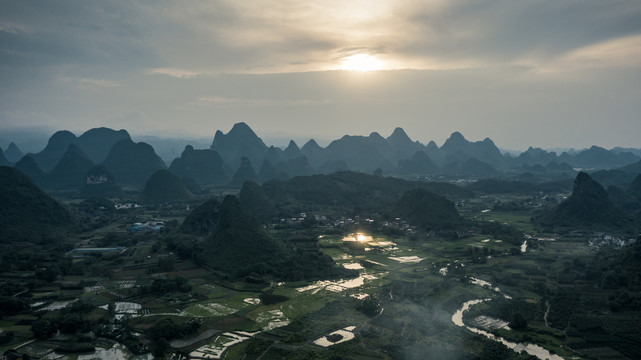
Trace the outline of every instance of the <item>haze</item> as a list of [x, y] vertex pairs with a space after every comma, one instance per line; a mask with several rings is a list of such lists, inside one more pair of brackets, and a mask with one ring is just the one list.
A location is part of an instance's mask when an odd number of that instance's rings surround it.
[[62, 1], [0, 0], [0, 131], [23, 129], [67, 129], [78, 133], [93, 127], [125, 128], [133, 134], [211, 138], [217, 129], [227, 130], [242, 120], [267, 139], [324, 140], [376, 131], [386, 136], [396, 127], [403, 127], [411, 137], [424, 143], [432, 139], [440, 144], [455, 130], [474, 141], [489, 137], [504, 148], [523, 149], [530, 145], [544, 147], [639, 147], [641, 96], [641, 2], [635, 1], [375, 1], [325, 1], [313, 3], [301, 1], [156, 1], [133, 4], [128, 1]]

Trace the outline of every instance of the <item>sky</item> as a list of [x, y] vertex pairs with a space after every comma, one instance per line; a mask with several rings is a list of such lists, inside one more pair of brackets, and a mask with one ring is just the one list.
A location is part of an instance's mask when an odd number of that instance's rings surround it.
[[125, 128], [132, 134], [212, 139], [216, 130], [228, 131], [235, 122], [245, 121], [268, 143], [281, 144], [292, 138], [301, 145], [311, 137], [323, 143], [346, 135], [367, 135], [374, 131], [388, 137], [396, 127], [402, 127], [414, 141], [443, 143], [455, 130], [474, 142], [489, 137], [501, 148], [523, 150], [529, 146], [579, 148], [595, 145], [610, 148], [617, 146], [641, 148], [641, 1], [597, 0], [376, 0], [334, 0], [312, 1], [274, 0], [146, 0], [133, 2], [126, 0], [0, 0], [0, 132], [31, 129], [50, 132], [65, 128], [79, 134], [93, 127]]

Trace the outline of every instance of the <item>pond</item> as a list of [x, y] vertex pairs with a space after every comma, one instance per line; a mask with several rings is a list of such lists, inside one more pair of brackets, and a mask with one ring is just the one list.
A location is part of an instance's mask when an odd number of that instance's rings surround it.
[[357, 326], [350, 326], [345, 328], [335, 331], [314, 341], [314, 344], [324, 347], [327, 347], [345, 342], [354, 339], [355, 335], [353, 332]]

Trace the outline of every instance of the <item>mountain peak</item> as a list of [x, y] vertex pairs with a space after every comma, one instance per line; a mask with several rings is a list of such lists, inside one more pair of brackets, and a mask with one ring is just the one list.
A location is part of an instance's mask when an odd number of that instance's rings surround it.
[[450, 135], [450, 136], [448, 140], [457, 141], [467, 141], [463, 135], [460, 132], [456, 131]]
[[246, 157], [256, 164], [261, 162], [268, 148], [262, 140], [247, 124], [241, 122], [233, 125], [232, 129], [227, 134], [217, 131], [210, 149], [218, 152], [227, 164], [236, 164], [240, 163], [242, 157]]
[[49, 143], [59, 141], [65, 141], [65, 140], [70, 142], [76, 139], [76, 136], [71, 132], [67, 130], [58, 130], [60, 131], [56, 131], [51, 137], [50, 136]]
[[396, 127], [392, 133], [387, 139], [387, 140], [395, 142], [411, 142], [411, 140], [405, 131], [400, 127]]
[[11, 142], [9, 146], [7, 148], [4, 153], [8, 161], [12, 162], [16, 162], [21, 159], [24, 155], [24, 154], [18, 147], [14, 142]]
[[290, 140], [288, 147], [284, 150], [283, 155], [286, 160], [293, 159], [298, 157], [303, 156], [303, 154], [297, 144], [292, 140]]
[[445, 142], [441, 148], [443, 150], [461, 151], [469, 146], [469, 143], [460, 132], [456, 131], [450, 135], [450, 136]]
[[603, 228], [616, 227], [621, 228], [629, 226], [631, 221], [627, 215], [613, 205], [609, 198], [608, 194], [601, 184], [594, 180], [586, 172], [579, 172], [575, 178], [573, 191], [570, 197], [561, 203], [555, 211], [542, 216], [541, 220], [546, 225], [572, 227], [594, 228], [595, 227]]
[[310, 140], [306, 142], [303, 146], [303, 148], [309, 147], [310, 148], [320, 148], [320, 146], [314, 139], [310, 139]]
[[369, 138], [379, 140], [384, 140], [384, 138], [377, 132], [372, 132], [371, 134], [370, 132]]
[[297, 144], [296, 144], [294, 140], [290, 140], [288, 146], [285, 151], [300, 151], [300, 149]]
[[141, 193], [140, 198], [143, 202], [157, 204], [168, 202], [181, 202], [191, 199], [192, 195], [185, 187], [182, 181], [175, 175], [169, 171], [164, 169], [160, 169], [153, 173], [146, 183], [143, 192]]
[[245, 123], [243, 122], [238, 122], [240, 123], [235, 123], [232, 128], [228, 134], [235, 133], [246, 135], [250, 135], [257, 136], [255, 132]]

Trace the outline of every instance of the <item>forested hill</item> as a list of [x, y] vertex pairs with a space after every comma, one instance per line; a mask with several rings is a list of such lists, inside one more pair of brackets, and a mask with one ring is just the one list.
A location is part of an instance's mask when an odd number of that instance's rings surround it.
[[268, 235], [255, 218], [245, 210], [236, 196], [227, 195], [221, 204], [212, 199], [193, 210], [179, 230], [186, 234], [206, 236], [205, 240], [196, 240], [191, 244], [177, 245], [184, 252], [186, 247], [191, 248], [192, 255], [210, 269], [234, 278], [244, 278], [251, 281], [261, 281], [266, 277], [290, 281], [298, 280], [322, 279], [355, 276], [354, 272], [335, 265], [332, 258], [317, 251], [299, 251], [279, 240]]
[[0, 243], [33, 242], [53, 241], [61, 234], [71, 229], [75, 224], [75, 219], [65, 206], [58, 202], [36, 186], [31, 179], [15, 168], [0, 166], [0, 217]]
[[272, 180], [263, 184], [262, 188], [266, 196], [279, 211], [286, 212], [295, 205], [303, 209], [316, 209], [330, 207], [341, 209], [356, 211], [378, 212], [389, 208], [407, 191], [420, 188], [452, 200], [471, 198], [472, 193], [455, 185], [446, 183], [410, 181], [397, 178], [377, 176], [348, 171], [324, 175], [317, 175], [302, 177], [296, 177], [286, 181], [280, 180]]
[[613, 204], [604, 188], [586, 173], [580, 171], [575, 180], [572, 195], [555, 209], [539, 217], [537, 221], [546, 226], [557, 226], [571, 228], [596, 229], [629, 229], [633, 226], [633, 222], [631, 218]]

